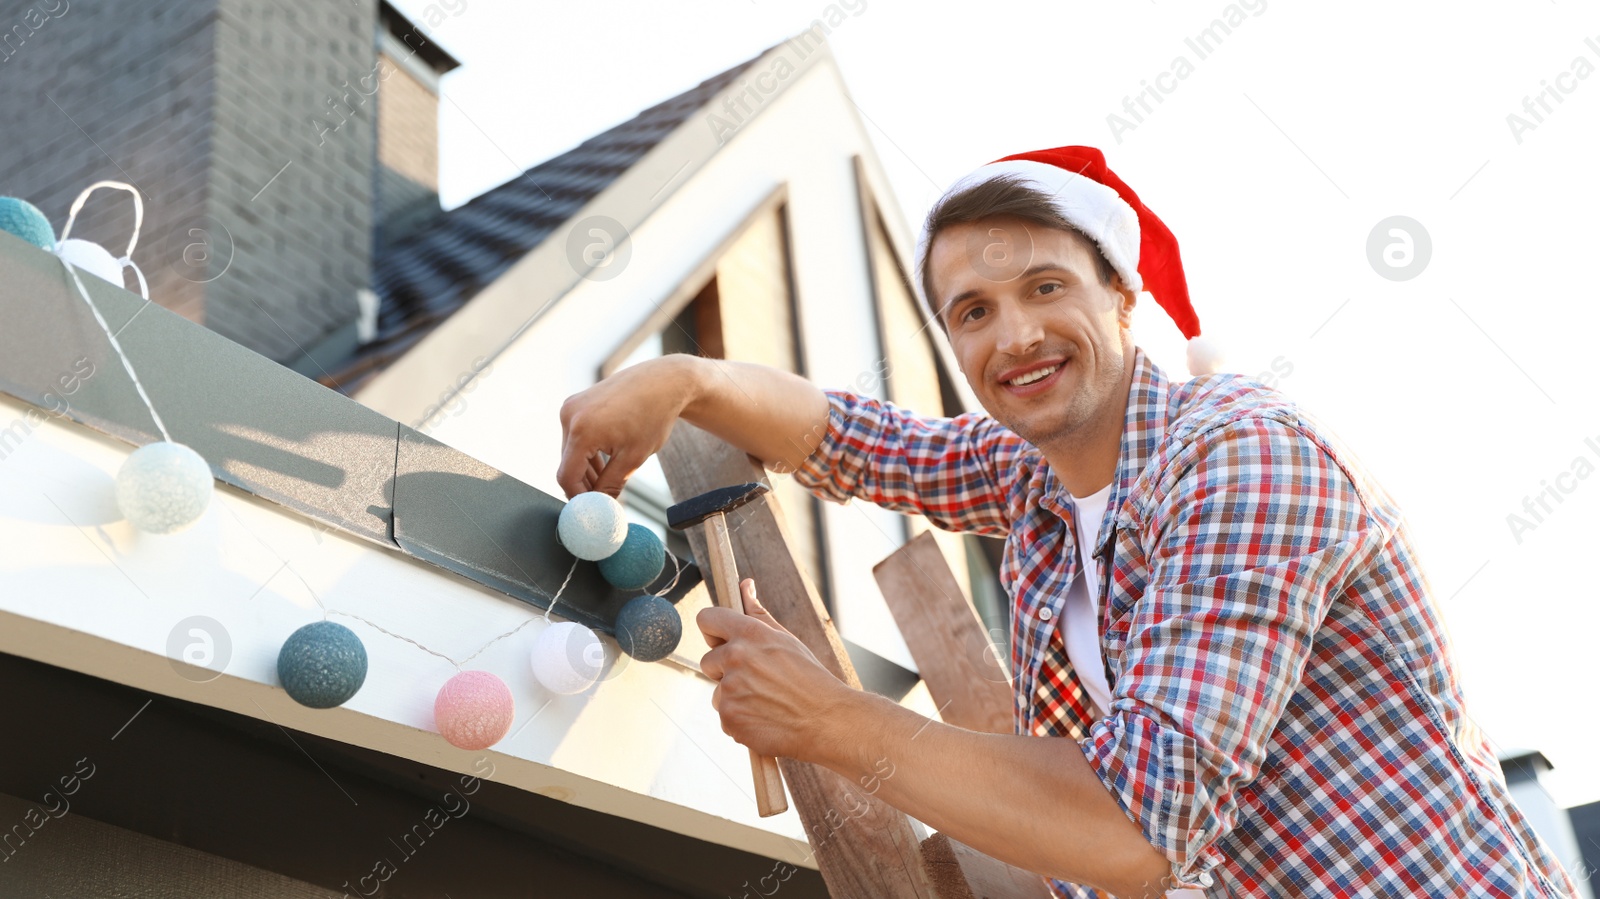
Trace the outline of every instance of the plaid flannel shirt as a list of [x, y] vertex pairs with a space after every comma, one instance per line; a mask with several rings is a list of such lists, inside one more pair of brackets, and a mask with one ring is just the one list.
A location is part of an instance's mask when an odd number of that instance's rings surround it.
[[[843, 503], [854, 497], [927, 519], [940, 528], [1006, 538], [1001, 579], [1012, 601], [1011, 660], [1017, 733], [1072, 738], [1126, 814], [1171, 862], [1172, 886], [1201, 887], [1209, 896], [1335, 896], [1564, 897], [1576, 895], [1572, 881], [1514, 804], [1488, 741], [1468, 714], [1449, 638], [1397, 505], [1328, 431], [1283, 395], [1239, 375], [1216, 375], [1174, 384], [1138, 349], [1112, 494], [1092, 552], [1101, 569], [1100, 639], [1113, 701], [1106, 717], [1091, 721], [1090, 706], [1055, 628], [1078, 565], [1069, 495], [1038, 450], [982, 413], [931, 419], [849, 392], [829, 391], [828, 434], [794, 477], [818, 496]], [[1098, 896], [1092, 888], [1051, 880], [1057, 896]]]

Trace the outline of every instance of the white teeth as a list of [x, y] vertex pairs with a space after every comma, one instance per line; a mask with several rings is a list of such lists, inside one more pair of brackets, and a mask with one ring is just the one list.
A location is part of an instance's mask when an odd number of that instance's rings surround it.
[[1021, 386], [1038, 381], [1054, 373], [1059, 367], [1059, 365], [1054, 365], [1030, 373], [1011, 380], [1008, 383], [1014, 386]]

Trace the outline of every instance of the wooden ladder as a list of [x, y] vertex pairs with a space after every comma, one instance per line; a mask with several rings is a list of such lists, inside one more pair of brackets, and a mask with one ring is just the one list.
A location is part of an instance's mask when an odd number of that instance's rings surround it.
[[[784, 758], [778, 761], [830, 895], [838, 899], [1049, 899], [1042, 877], [1009, 866], [939, 834], [920, 839], [920, 825], [829, 769]], [[930, 534], [921, 535], [880, 563], [874, 571], [944, 720], [970, 729], [1009, 733], [1011, 700], [1004, 670], [985, 669], [985, 659], [998, 666], [991, 652], [947, 652], [950, 642], [987, 647], [988, 637]], [[775, 494], [771, 492], [729, 515], [731, 539], [741, 576], [758, 577], [762, 604], [834, 674], [857, 690], [862, 687], [830, 617], [797, 557]], [[758, 461], [699, 428], [679, 420], [659, 456], [675, 502], [730, 484], [770, 480]], [[687, 534], [701, 570], [709, 570], [704, 539], [697, 528]]]

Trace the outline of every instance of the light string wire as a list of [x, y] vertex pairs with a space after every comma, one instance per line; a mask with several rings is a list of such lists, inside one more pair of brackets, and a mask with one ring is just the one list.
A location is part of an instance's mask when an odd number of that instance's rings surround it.
[[[551, 612], [557, 606], [576, 569], [579, 561], [575, 558], [558, 590], [548, 598], [549, 602], [543, 615], [530, 617], [512, 629], [492, 638], [459, 662], [446, 654], [436, 651], [416, 640], [391, 631], [359, 615], [335, 609], [329, 609], [297, 570], [285, 563], [305, 587], [324, 613], [324, 621], [331, 614], [345, 616], [362, 622], [380, 632], [410, 644], [430, 654], [449, 662], [459, 671], [464, 670], [464, 666], [496, 643], [515, 635], [534, 622], [539, 621], [549, 624]], [[643, 594], [663, 598], [675, 588], [683, 572], [683, 566], [674, 553], [667, 552], [665, 556], [672, 561], [674, 568], [673, 576], [666, 585], [656, 592]]]
[[410, 644], [430, 654], [449, 662], [458, 672], [463, 671], [465, 665], [495, 644], [516, 634], [535, 621], [549, 622], [550, 611], [559, 601], [579, 563], [575, 559], [560, 587], [553, 596], [548, 597], [549, 604], [543, 617], [535, 616], [528, 618], [510, 630], [493, 637], [459, 662], [450, 656], [431, 648], [416, 640], [389, 630], [362, 616], [336, 609], [331, 609], [325, 604], [301, 574], [290, 565], [289, 570], [294, 573], [323, 611], [325, 621], [331, 613], [360, 621], [380, 632]]
[[60, 239], [55, 248], [58, 255], [62, 246], [69, 237], [77, 215], [91, 193], [101, 187], [124, 190], [132, 195], [135, 205], [135, 223], [127, 249], [122, 257], [115, 260], [121, 267], [132, 268], [138, 280], [141, 295], [147, 302], [149, 298], [148, 284], [141, 270], [131, 257], [141, 233], [144, 213], [141, 195], [137, 189], [128, 184], [119, 181], [105, 180], [94, 183], [80, 193], [69, 212], [69, 216]]
[[116, 335], [112, 332], [97, 306], [91, 300], [79, 274], [78, 268], [62, 255], [62, 248], [68, 238], [76, 218], [87, 198], [95, 190], [102, 187], [125, 189], [133, 195], [135, 206], [135, 225], [126, 253], [118, 262], [123, 265], [133, 267], [138, 277], [144, 299], [149, 302], [148, 287], [143, 274], [131, 260], [131, 254], [137, 243], [143, 220], [143, 204], [136, 189], [122, 182], [100, 181], [82, 191], [72, 206], [60, 241], [51, 250], [62, 262], [70, 276], [79, 296], [90, 309], [97, 323], [102, 329], [131, 379], [141, 400], [144, 404], [165, 441], [174, 442], [132, 366]]

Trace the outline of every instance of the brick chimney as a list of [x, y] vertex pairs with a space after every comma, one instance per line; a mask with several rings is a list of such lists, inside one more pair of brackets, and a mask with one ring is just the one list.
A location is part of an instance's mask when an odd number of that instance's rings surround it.
[[[437, 201], [436, 114], [407, 79], [429, 56], [381, 64], [379, 47], [394, 37], [379, 16], [399, 16], [378, 0], [143, 0], [137, 3], [33, 0], [0, 20], [0, 76], [10, 88], [0, 98], [7, 139], [0, 143], [0, 194], [24, 197], [42, 209], [60, 233], [75, 195], [94, 180], [132, 182], [144, 196], [146, 221], [134, 258], [148, 277], [153, 300], [288, 366], [316, 368], [306, 352], [357, 321], [359, 291], [368, 288], [378, 223], [413, 221]], [[132, 223], [131, 202], [124, 192], [100, 191], [86, 205], [73, 232], [122, 255]], [[377, 123], [393, 105], [394, 132], [380, 141]], [[427, 134], [403, 137], [406, 129], [421, 127]]]
[[378, 96], [377, 244], [379, 250], [423, 226], [441, 211], [438, 193], [438, 114], [441, 77], [460, 65], [458, 61], [428, 38], [426, 25], [413, 23], [384, 0], [379, 5], [378, 49], [382, 83]]

